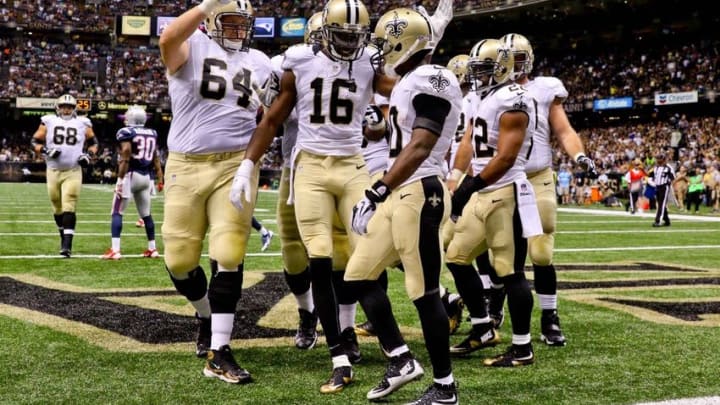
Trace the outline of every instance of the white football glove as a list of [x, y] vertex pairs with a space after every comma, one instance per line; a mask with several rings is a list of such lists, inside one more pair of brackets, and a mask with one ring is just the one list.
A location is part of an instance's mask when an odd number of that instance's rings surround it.
[[206, 16], [209, 16], [213, 10], [219, 7], [231, 3], [229, 2], [233, 0], [203, 0], [202, 3], [197, 6]]
[[239, 210], [243, 211], [243, 195], [245, 202], [252, 203], [252, 186], [251, 181], [254, 169], [254, 163], [248, 159], [244, 159], [238, 169], [233, 180], [230, 192], [230, 202]]
[[371, 186], [371, 188], [365, 190], [365, 197], [353, 207], [353, 211], [351, 225], [352, 230], [356, 233], [362, 235], [367, 233], [367, 226], [375, 212], [378, 204], [386, 200], [391, 192], [390, 188], [380, 180], [379, 180]]
[[440, 0], [434, 14], [430, 16], [426, 9], [422, 6], [417, 6], [417, 11], [427, 18], [432, 28], [432, 41], [437, 45], [442, 38], [445, 30], [447, 26], [453, 17], [453, 0]]
[[376, 211], [376, 204], [368, 199], [369, 198], [365, 197], [353, 207], [352, 222], [351, 226], [353, 231], [358, 234], [362, 235], [367, 233], [367, 226]]
[[265, 107], [269, 107], [278, 95], [280, 91], [280, 79], [276, 73], [272, 72], [262, 87], [258, 87], [254, 82], [253, 84], [253, 88], [257, 94], [260, 101]]

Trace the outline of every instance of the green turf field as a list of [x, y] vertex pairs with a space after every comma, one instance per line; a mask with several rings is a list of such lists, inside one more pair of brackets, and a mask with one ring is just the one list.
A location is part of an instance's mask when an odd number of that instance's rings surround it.
[[[357, 381], [342, 393], [330, 396], [319, 394], [319, 385], [330, 376], [331, 365], [323, 339], [312, 351], [300, 352], [292, 343], [297, 314], [282, 277], [279, 237], [264, 254], [259, 252], [260, 236], [252, 231], [246, 262], [245, 289], [238, 316], [244, 327], [237, 328], [232, 345], [239, 363], [253, 373], [254, 384], [233, 386], [202, 376], [203, 361], [194, 357], [192, 308], [174, 291], [161, 259], [141, 259], [140, 255], [146, 246], [144, 230], [133, 225], [137, 218], [132, 203], [123, 221], [122, 260], [110, 262], [97, 258], [110, 246], [110, 206], [113, 186], [85, 185], [79, 203], [72, 260], [58, 258], [59, 240], [44, 184], [0, 184], [0, 403], [75, 404], [364, 404], [366, 392], [381, 379], [386, 364], [374, 339], [361, 340], [364, 359], [355, 369]], [[561, 321], [569, 346], [550, 349], [539, 342], [539, 311], [536, 299], [532, 327], [537, 364], [515, 369], [491, 369], [481, 366], [483, 357], [503, 351], [510, 342], [511, 331], [508, 322], [500, 329], [503, 345], [452, 361], [462, 404], [621, 404], [720, 395], [720, 352], [715, 348], [720, 337], [720, 223], [711, 215], [680, 217], [671, 211], [672, 227], [651, 228], [652, 217], [599, 209], [595, 213], [561, 209], [556, 240]], [[388, 398], [390, 404], [414, 400], [431, 382], [431, 371], [414, 308], [405, 296], [400, 271], [390, 271], [390, 297], [397, 317], [413, 351], [427, 370], [423, 380], [406, 386]], [[274, 218], [275, 192], [260, 192], [256, 216], [270, 229], [277, 230]], [[162, 194], [152, 200], [161, 254]], [[450, 341], [457, 344], [470, 327], [465, 321]], [[448, 271], [444, 273], [443, 283], [456, 291]], [[365, 320], [360, 309], [357, 322]]]

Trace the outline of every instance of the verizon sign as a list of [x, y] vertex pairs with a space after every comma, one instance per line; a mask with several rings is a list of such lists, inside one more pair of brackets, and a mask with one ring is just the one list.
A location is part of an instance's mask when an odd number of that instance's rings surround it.
[[655, 105], [666, 105], [681, 104], [698, 103], [698, 91], [691, 91], [689, 92], [667, 93], [659, 93], [655, 95]]

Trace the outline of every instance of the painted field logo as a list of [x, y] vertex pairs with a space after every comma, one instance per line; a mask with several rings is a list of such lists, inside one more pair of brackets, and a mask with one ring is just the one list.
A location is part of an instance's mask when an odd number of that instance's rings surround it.
[[[91, 343], [109, 350], [140, 352], [167, 351], [191, 351], [197, 329], [192, 307], [171, 288], [145, 289], [89, 289], [56, 282], [30, 275], [0, 276], [0, 313], [80, 337]], [[560, 298], [585, 303], [629, 313], [643, 320], [666, 324], [720, 327], [720, 301], [716, 299], [720, 285], [720, 271], [677, 267], [646, 263], [619, 265], [558, 265]], [[233, 338], [239, 347], [292, 345], [297, 319], [296, 305], [280, 272], [246, 272], [243, 296], [238, 305]], [[405, 326], [403, 330], [408, 336], [420, 336], [419, 328]]]

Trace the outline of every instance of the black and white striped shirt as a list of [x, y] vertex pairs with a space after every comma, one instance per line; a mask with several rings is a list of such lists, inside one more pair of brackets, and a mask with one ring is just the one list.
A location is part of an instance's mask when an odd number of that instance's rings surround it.
[[665, 186], [669, 185], [675, 177], [675, 174], [673, 168], [667, 164], [662, 164], [664, 165], [659, 165], [654, 168], [654, 177], [653, 179], [656, 187]]

